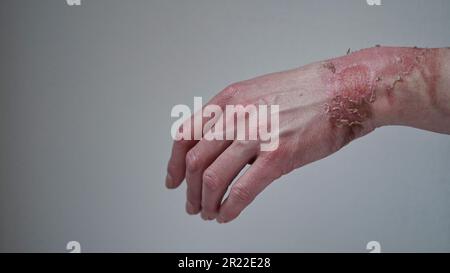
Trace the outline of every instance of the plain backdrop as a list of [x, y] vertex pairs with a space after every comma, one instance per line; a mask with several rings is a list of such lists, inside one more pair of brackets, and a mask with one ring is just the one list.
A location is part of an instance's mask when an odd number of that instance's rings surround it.
[[202, 96], [205, 101], [229, 84], [263, 74], [287, 69], [345, 54], [348, 48], [355, 50], [379, 44], [430, 47], [450, 46], [450, 0], [383, 0], [383, 6], [368, 6], [364, 0], [290, 0], [228, 0], [150, 1], [82, 0], [82, 6], [70, 8], [64, 0], [2, 0], [0, 14], [0, 251], [48, 251], [65, 252], [66, 242], [74, 240], [80, 242], [83, 251], [205, 251], [299, 252], [312, 251], [366, 252], [367, 241], [379, 240], [383, 251], [450, 251], [450, 136], [401, 127], [381, 128], [325, 159], [297, 170], [275, 182], [254, 201], [235, 222], [221, 225], [184, 214], [185, 184], [175, 191], [165, 190], [164, 183], [166, 165], [171, 146], [170, 128], [174, 120], [170, 116], [171, 108], [178, 103], [193, 106], [193, 96]]

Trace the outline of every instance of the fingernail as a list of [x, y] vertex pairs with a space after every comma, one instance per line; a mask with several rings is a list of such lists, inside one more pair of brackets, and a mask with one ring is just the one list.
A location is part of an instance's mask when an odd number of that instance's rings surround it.
[[206, 221], [210, 221], [214, 219], [214, 217], [205, 213], [202, 212], [201, 214], [201, 218]]
[[226, 222], [225, 221], [225, 220], [223, 216], [218, 216], [220, 217], [217, 217], [216, 221], [221, 224]]
[[201, 214], [201, 218], [205, 221], [209, 220], [207, 216], [205, 216], [207, 215], [202, 212]]
[[166, 187], [169, 188], [173, 188], [174, 184], [173, 186], [173, 179], [171, 175], [169, 174], [171, 173], [167, 173], [165, 183], [166, 183]]
[[196, 208], [188, 201], [186, 203], [186, 212], [191, 215], [197, 214]]

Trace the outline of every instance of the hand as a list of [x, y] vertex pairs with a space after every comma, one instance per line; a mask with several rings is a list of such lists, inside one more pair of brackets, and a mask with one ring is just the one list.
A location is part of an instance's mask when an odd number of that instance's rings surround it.
[[[260, 77], [231, 85], [214, 97], [207, 105], [215, 104], [223, 108], [227, 105], [279, 105], [279, 147], [272, 151], [261, 151], [261, 139], [248, 141], [232, 140], [180, 140], [174, 142], [166, 180], [167, 188], [177, 188], [186, 177], [187, 184], [187, 196], [186, 209], [189, 214], [201, 213], [201, 217], [206, 220], [216, 219], [221, 223], [228, 222], [234, 219], [273, 181], [297, 168], [332, 154], [356, 138], [363, 136], [382, 125], [401, 124], [442, 132], [450, 133], [449, 110], [438, 101], [438, 79], [433, 77], [438, 72], [437, 61], [440, 57], [438, 50], [403, 48], [375, 48], [363, 50], [344, 57], [308, 65], [301, 68]], [[232, 182], [247, 164], [252, 165], [232, 185]], [[424, 109], [425, 116], [417, 117], [417, 108]], [[231, 186], [228, 196], [224, 199], [225, 192]], [[430, 102], [429, 97], [437, 101]]]

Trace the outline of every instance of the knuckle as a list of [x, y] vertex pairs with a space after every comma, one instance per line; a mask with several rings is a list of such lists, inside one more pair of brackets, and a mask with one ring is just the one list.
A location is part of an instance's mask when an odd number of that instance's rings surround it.
[[244, 139], [242, 140], [235, 140], [234, 144], [236, 147], [237, 148], [243, 149], [249, 147], [252, 142], [253, 141], [249, 140]]
[[237, 96], [240, 92], [241, 89], [242, 91], [242, 85], [239, 83], [233, 83], [228, 86], [221, 92], [225, 100], [231, 100]]
[[183, 141], [184, 139], [184, 135], [182, 131], [182, 127], [181, 125], [177, 131], [176, 130], [175, 137], [175, 141], [178, 141], [175, 143], [179, 143]]
[[257, 102], [258, 105], [270, 105], [272, 104], [270, 100], [269, 102], [269, 99], [265, 97], [260, 97]]
[[261, 162], [261, 166], [265, 168], [266, 167], [273, 167], [275, 163], [279, 160], [279, 156], [278, 154], [274, 152], [269, 152], [271, 153], [263, 154], [265, 155], [260, 157]]
[[256, 150], [259, 144], [258, 141], [254, 140], [245, 140], [247, 139], [241, 140], [238, 139], [234, 141], [233, 145], [238, 151], [242, 151], [244, 152], [249, 151]]
[[214, 171], [208, 169], [204, 172], [203, 177], [203, 183], [206, 189], [210, 190], [211, 191], [216, 191], [219, 187], [221, 185], [221, 181], [220, 180]]
[[271, 167], [277, 166], [286, 160], [284, 160], [288, 155], [288, 154], [285, 149], [285, 148], [280, 146], [279, 148], [273, 151], [261, 153], [262, 164], [266, 166], [273, 166]]
[[188, 172], [195, 172], [199, 169], [200, 165], [200, 161], [198, 155], [198, 153], [193, 149], [189, 151], [186, 156], [186, 167]]
[[249, 202], [253, 199], [253, 195], [252, 195], [250, 190], [247, 186], [235, 185], [232, 189], [230, 194], [237, 200], [241, 202]]
[[192, 133], [191, 128], [192, 118], [194, 117], [190, 116], [192, 117], [185, 119], [182, 124], [178, 127], [175, 133], [175, 140], [181, 142], [187, 142], [192, 139]]
[[[264, 157], [263, 160], [262, 164], [260, 166], [261, 172], [266, 172], [270, 173], [269, 177], [273, 180], [277, 179], [287, 172], [287, 170], [285, 173], [284, 169], [289, 168], [291, 167], [285, 167], [291, 163], [282, 164], [279, 162], [280, 158], [278, 157], [267, 156], [269, 157]], [[267, 171], [270, 170], [269, 172]]]

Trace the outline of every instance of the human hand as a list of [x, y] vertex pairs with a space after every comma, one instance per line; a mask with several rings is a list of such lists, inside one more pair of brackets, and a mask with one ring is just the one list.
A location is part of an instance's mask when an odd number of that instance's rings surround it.
[[[363, 136], [380, 126], [394, 124], [407, 125], [439, 132], [450, 132], [449, 120], [443, 118], [449, 111], [440, 101], [447, 106], [445, 99], [450, 98], [443, 95], [431, 108], [431, 99], [437, 100], [441, 93], [436, 90], [440, 81], [434, 77], [440, 68], [437, 63], [439, 51], [413, 48], [375, 48], [364, 50], [340, 58], [316, 63], [292, 70], [267, 75], [230, 85], [211, 100], [207, 105], [217, 105], [224, 109], [226, 105], [279, 105], [279, 121], [278, 148], [272, 151], [261, 151], [261, 138], [254, 140], [179, 140], [174, 141], [171, 157], [168, 164], [167, 187], [177, 188], [186, 177], [187, 195], [186, 209], [189, 214], [201, 213], [201, 217], [206, 220], [216, 219], [221, 223], [233, 220], [274, 180], [300, 167], [325, 157], [335, 152], [356, 138]], [[233, 184], [233, 181], [247, 164], [252, 164]], [[417, 109], [422, 109], [422, 115], [417, 117]], [[229, 186], [231, 186], [228, 196], [224, 198]]]

